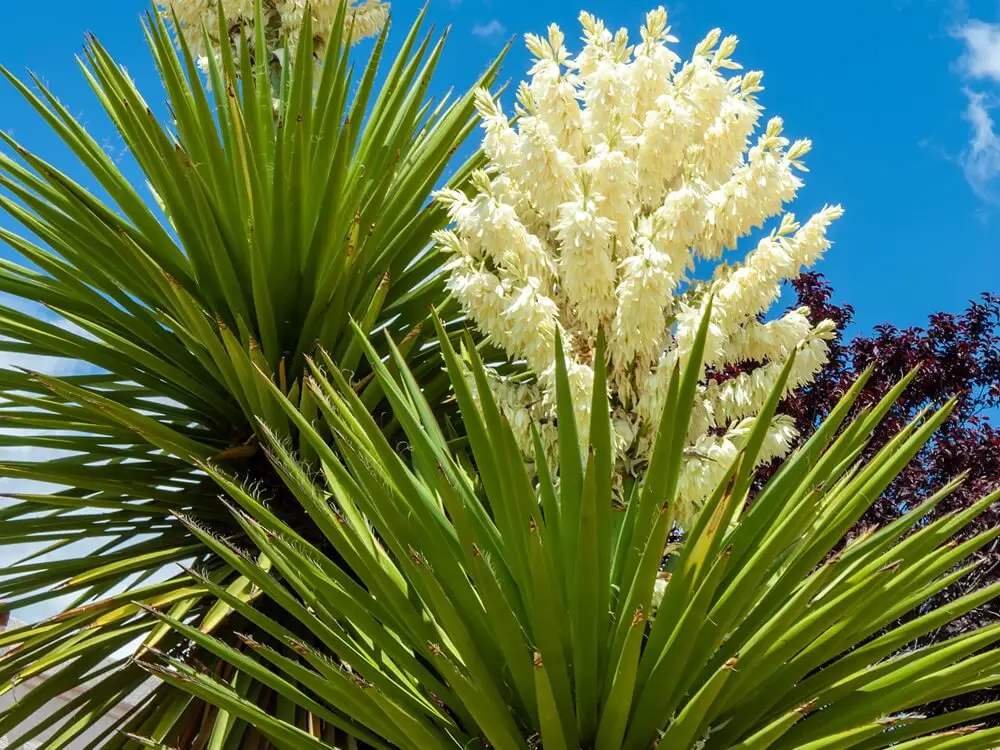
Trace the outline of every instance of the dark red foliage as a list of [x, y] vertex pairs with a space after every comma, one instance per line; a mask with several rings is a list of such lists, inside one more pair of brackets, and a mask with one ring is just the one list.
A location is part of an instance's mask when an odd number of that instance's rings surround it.
[[[879, 429], [867, 452], [870, 456], [925, 407], [942, 405], [955, 396], [955, 410], [926, 448], [909, 465], [867, 515], [863, 523], [882, 523], [895, 517], [962, 472], [970, 472], [965, 484], [938, 509], [939, 513], [967, 506], [1000, 485], [1000, 431], [990, 422], [990, 413], [1000, 408], [1000, 295], [985, 293], [960, 314], [938, 313], [931, 316], [926, 327], [899, 329], [889, 324], [878, 325], [873, 334], [857, 336], [845, 344], [841, 334], [854, 317], [851, 305], [833, 305], [830, 285], [819, 274], [805, 274], [794, 282], [798, 306], [809, 306], [814, 320], [833, 319], [838, 325], [838, 334], [831, 347], [831, 360], [816, 381], [785, 402], [781, 410], [794, 416], [801, 431], [807, 436], [864, 369], [874, 362], [874, 371], [857, 405], [859, 409], [877, 402], [908, 372], [919, 365], [921, 369]], [[1000, 503], [994, 514], [986, 513], [979, 525], [992, 526], [1000, 514]]]
[[[829, 318], [838, 324], [837, 338], [832, 342], [830, 363], [813, 383], [783, 403], [782, 410], [794, 417], [803, 436], [808, 436], [865, 368], [874, 362], [874, 370], [858, 403], [857, 409], [876, 403], [910, 370], [920, 364], [921, 369], [879, 429], [866, 453], [870, 456], [924, 408], [939, 406], [956, 397], [955, 410], [931, 442], [921, 451], [859, 523], [855, 531], [892, 520], [965, 471], [969, 474], [965, 484], [934, 511], [934, 517], [968, 506], [1000, 486], [1000, 430], [990, 422], [990, 413], [1000, 414], [1000, 294], [985, 293], [960, 314], [935, 313], [924, 327], [899, 329], [889, 324], [878, 325], [872, 333], [844, 341], [843, 333], [854, 318], [852, 306], [833, 304], [830, 284], [819, 274], [805, 274], [794, 282], [798, 306], [809, 306], [814, 322]], [[979, 568], [930, 604], [935, 607], [968, 591], [1000, 580], [1000, 542], [993, 542], [979, 553]], [[989, 604], [955, 622], [930, 640], [939, 640], [1000, 619], [1000, 611]], [[994, 528], [1000, 521], [1000, 501], [979, 518], [965, 534], [970, 535]], [[973, 695], [949, 701], [946, 708], [953, 709], [981, 702], [987, 696]], [[1000, 694], [995, 688], [989, 698], [996, 701]]]

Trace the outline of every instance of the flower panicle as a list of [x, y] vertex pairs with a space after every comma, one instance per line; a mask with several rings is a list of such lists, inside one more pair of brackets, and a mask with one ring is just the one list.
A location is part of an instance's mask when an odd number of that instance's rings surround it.
[[[390, 6], [385, 0], [350, 0], [343, 18], [344, 27], [338, 31], [333, 27], [340, 15], [341, 0], [271, 0], [262, 4], [262, 18], [256, 19], [256, 0], [159, 0], [157, 5], [168, 21], [176, 21], [176, 31], [199, 59], [203, 68], [207, 68], [209, 56], [218, 58], [225, 43], [238, 49], [241, 33], [252, 46], [255, 39], [255, 23], [260, 20], [268, 48], [265, 52], [268, 59], [280, 63], [291, 56], [299, 44], [307, 10], [311, 13], [313, 54], [318, 62], [324, 58], [329, 42], [336, 38], [352, 44], [379, 34], [388, 21]], [[219, 3], [227, 22], [229, 39], [219, 39]], [[253, 50], [258, 60], [261, 51]]]
[[[840, 205], [828, 205], [804, 222], [785, 209], [802, 187], [811, 140], [789, 138], [780, 116], [762, 121], [762, 71], [744, 71], [735, 58], [739, 39], [713, 28], [685, 62], [675, 53], [666, 10], [657, 7], [649, 13], [633, 47], [625, 30], [613, 31], [593, 14], [581, 13], [583, 47], [572, 55], [558, 25], [525, 39], [534, 60], [527, 79], [516, 88], [516, 123], [508, 119], [498, 99], [483, 90], [476, 97], [488, 165], [474, 176], [468, 196], [444, 190], [438, 197], [447, 208], [454, 228], [437, 236], [438, 245], [453, 256], [447, 284], [471, 321], [515, 362], [523, 362], [535, 378], [503, 381], [501, 391], [528, 460], [533, 452], [528, 425], [553, 442], [555, 338], [561, 337], [584, 438], [595, 367], [607, 367], [619, 480], [647, 460], [671, 369], [689, 359], [707, 298], [714, 297], [698, 405], [688, 437], [690, 452], [681, 494], [695, 503], [713, 488], [790, 356], [797, 355], [788, 383], [793, 390], [811, 381], [825, 361], [831, 327], [811, 324], [807, 310], [798, 309], [769, 321], [763, 316], [780, 295], [781, 286], [818, 261], [830, 246], [826, 230], [843, 213]], [[793, 426], [778, 419], [767, 439], [764, 458], [782, 455], [795, 439]], [[716, 264], [710, 279], [691, 275], [699, 262]], [[738, 253], [742, 239], [764, 230], [754, 249]], [[593, 362], [598, 336], [606, 341], [607, 362]]]

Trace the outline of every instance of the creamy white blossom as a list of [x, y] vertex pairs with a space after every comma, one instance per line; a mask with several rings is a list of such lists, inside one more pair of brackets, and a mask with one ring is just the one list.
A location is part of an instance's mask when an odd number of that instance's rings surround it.
[[[330, 40], [337, 35], [333, 27], [345, 2], [344, 25], [340, 32], [344, 41], [351, 43], [379, 34], [387, 21], [389, 14], [389, 4], [383, 0], [262, 0], [264, 35], [267, 46], [264, 54], [270, 63], [279, 63], [295, 51], [299, 43], [307, 8], [312, 16], [312, 50], [316, 59], [322, 59]], [[168, 20], [175, 20], [185, 42], [205, 68], [208, 58], [219, 54], [221, 44], [226, 43], [238, 50], [242, 33], [256, 59], [260, 59], [260, 51], [256, 50], [255, 17], [256, 0], [161, 0], [158, 5]], [[219, 34], [219, 9], [220, 3], [230, 38], [222, 40]]]
[[[788, 140], [780, 117], [761, 123], [761, 72], [743, 72], [733, 58], [738, 40], [713, 29], [684, 63], [674, 50], [665, 10], [649, 12], [638, 45], [631, 46], [626, 30], [614, 32], [588, 13], [580, 14], [584, 47], [573, 57], [558, 26], [550, 26], [545, 36], [527, 35], [527, 45], [535, 60], [528, 80], [517, 89], [516, 123], [485, 90], [475, 100], [483, 122], [486, 167], [475, 175], [469, 195], [449, 190], [438, 195], [455, 223], [436, 240], [451, 256], [448, 285], [470, 319], [515, 361], [524, 361], [534, 379], [497, 380], [495, 392], [529, 459], [533, 454], [530, 426], [535, 425], [549, 454], [556, 454], [554, 379], [557, 334], [562, 339], [582, 435], [587, 432], [594, 367], [607, 368], [619, 481], [646, 464], [672, 369], [687, 363], [708, 296], [714, 299], [702, 380], [690, 429], [680, 492], [693, 508], [712, 491], [735, 456], [788, 359], [796, 353], [787, 387], [791, 391], [809, 382], [824, 364], [833, 328], [828, 321], [814, 326], [805, 307], [767, 321], [765, 312], [779, 298], [781, 286], [817, 261], [828, 247], [827, 228], [843, 213], [839, 206], [826, 206], [802, 225], [783, 209], [799, 192], [810, 140]], [[783, 456], [797, 436], [791, 420], [778, 416], [771, 425], [759, 460]], [[772, 223], [752, 250], [740, 252], [740, 240]], [[594, 362], [598, 336], [604, 334], [607, 361]], [[715, 269], [706, 279], [706, 261]]]

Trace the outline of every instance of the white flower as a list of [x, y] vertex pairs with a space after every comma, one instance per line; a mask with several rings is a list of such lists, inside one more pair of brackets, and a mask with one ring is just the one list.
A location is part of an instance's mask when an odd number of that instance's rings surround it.
[[450, 268], [450, 274], [447, 284], [468, 314], [475, 319], [479, 328], [485, 333], [498, 339], [502, 345], [507, 335], [507, 328], [504, 317], [509, 295], [498, 277], [478, 265], [468, 256], [458, 258]]
[[499, 105], [486, 90], [479, 89], [475, 95], [475, 101], [476, 107], [482, 121], [481, 126], [485, 132], [482, 146], [483, 150], [493, 163], [509, 167], [513, 162], [515, 152], [519, 144], [517, 133], [510, 126]]
[[812, 266], [830, 245], [825, 232], [831, 222], [843, 215], [841, 206], [826, 206], [800, 228], [791, 214], [787, 215], [778, 229], [759, 243], [756, 249], [750, 252], [743, 263], [731, 269], [725, 277], [717, 282], [717, 298], [720, 317], [725, 310], [732, 319], [748, 319], [763, 311], [776, 300], [780, 293], [780, 282], [797, 277], [802, 269]]
[[642, 42], [635, 48], [633, 61], [629, 68], [631, 79], [630, 83], [633, 94], [634, 115], [648, 112], [656, 107], [657, 100], [667, 92], [675, 69], [680, 60], [679, 56], [668, 47], [666, 43], [676, 43], [678, 40], [670, 34], [670, 28], [667, 24], [667, 11], [661, 6], [647, 14], [646, 23], [640, 31]]
[[804, 307], [785, 314], [782, 318], [763, 323], [753, 319], [745, 325], [734, 327], [727, 341], [725, 355], [726, 361], [737, 362], [747, 361], [762, 362], [770, 360], [785, 360], [796, 346], [808, 336], [812, 328], [809, 318], [809, 309]]
[[670, 579], [663, 575], [657, 577], [654, 583], [654, 588], [651, 603], [653, 612], [657, 611], [661, 605]]
[[552, 271], [552, 263], [541, 241], [524, 226], [515, 207], [490, 191], [479, 193], [471, 201], [460, 195], [451, 205], [451, 214], [455, 221], [457, 233], [468, 243], [469, 254], [476, 258], [490, 258], [495, 265], [505, 267], [510, 275], [548, 279]]
[[599, 212], [613, 223], [617, 241], [623, 246], [630, 245], [636, 213], [636, 204], [637, 172], [635, 162], [623, 151], [603, 143], [596, 146], [591, 156], [580, 168], [581, 178], [586, 181], [590, 194], [600, 195]]
[[[453, 255], [448, 285], [470, 319], [515, 361], [524, 361], [534, 379], [505, 381], [501, 403], [528, 459], [533, 455], [527, 419], [537, 428], [547, 457], [559, 452], [555, 430], [555, 339], [561, 336], [582, 439], [586, 440], [595, 367], [607, 367], [616, 467], [615, 486], [647, 463], [673, 369], [687, 365], [709, 295], [714, 299], [701, 381], [689, 431], [681, 491], [688, 509], [696, 507], [724, 475], [789, 357], [795, 354], [788, 390], [807, 384], [824, 364], [831, 323], [812, 324], [807, 309], [795, 310], [772, 321], [762, 317], [780, 294], [781, 284], [815, 263], [828, 247], [827, 228], [842, 212], [839, 206], [826, 207], [800, 226], [784, 207], [800, 190], [809, 140], [788, 141], [782, 119], [773, 117], [759, 134], [761, 72], [734, 74], [737, 39], [713, 29], [696, 47], [692, 58], [682, 65], [674, 50], [665, 10], [649, 12], [635, 48], [624, 30], [614, 32], [588, 13], [580, 14], [584, 45], [575, 57], [567, 48], [562, 30], [550, 25], [546, 35], [526, 37], [534, 61], [529, 79], [517, 89], [517, 120], [512, 124], [492, 95], [481, 91], [475, 101], [483, 122], [486, 167], [473, 176], [470, 195], [447, 191], [438, 194], [454, 222], [453, 230], [436, 235], [438, 245]], [[788, 418], [776, 418], [770, 426], [759, 461], [785, 454], [796, 437]], [[750, 252], [735, 252], [742, 238], [780, 216], [776, 226]], [[595, 361], [598, 337], [606, 342], [606, 361]]]
[[[383, 0], [365, 0], [360, 4], [349, 8], [347, 15], [345, 33], [349, 34], [349, 42], [355, 43], [363, 39], [376, 36], [381, 33], [389, 18], [389, 4]], [[327, 0], [327, 4], [335, 8], [337, 4], [336, 0]], [[327, 18], [333, 18], [328, 12]]]
[[560, 248], [560, 272], [569, 314], [580, 323], [585, 330], [594, 331], [605, 321], [610, 320], [615, 310], [615, 285], [616, 269], [613, 259], [612, 234], [615, 226], [612, 221], [602, 216], [599, 206], [603, 196], [590, 197], [579, 192], [576, 198], [561, 205], [559, 211], [559, 220], [554, 229]]
[[[751, 135], [756, 127], [760, 117], [761, 110], [752, 96], [727, 95], [722, 103], [718, 116], [706, 129], [704, 141], [692, 150], [691, 158], [697, 161], [699, 170], [708, 182], [715, 182], [724, 179], [737, 167]], [[738, 79], [741, 89], [745, 79]], [[750, 80], [757, 80], [756, 75]]]
[[[716, 424], [740, 420], [752, 416], [774, 388], [788, 355], [783, 359], [776, 358], [749, 372], [744, 372], [720, 385], [710, 383], [706, 392], [706, 399], [713, 402]], [[827, 362], [827, 350], [826, 341], [832, 337], [833, 329], [830, 321], [826, 321], [809, 331], [798, 345], [794, 362], [786, 386], [786, 393], [792, 392], [811, 380]]]
[[672, 93], [664, 93], [655, 100], [654, 106], [642, 115], [643, 128], [636, 140], [638, 146], [639, 180], [641, 187], [640, 197], [645, 205], [654, 206], [663, 200], [666, 193], [674, 184], [680, 175], [684, 165], [683, 158], [694, 121], [693, 107], [683, 98]]
[[620, 371], [627, 371], [627, 365], [640, 357], [652, 365], [653, 358], [664, 348], [667, 327], [665, 312], [671, 305], [674, 290], [679, 280], [679, 273], [669, 255], [660, 251], [648, 237], [639, 236], [636, 253], [623, 260], [619, 272], [620, 280], [616, 290], [618, 306], [614, 320], [612, 350]]
[[[238, 50], [241, 32], [252, 47], [255, 42], [254, 21], [256, 0], [159, 0], [158, 5], [169, 21], [176, 17], [178, 30], [195, 55], [206, 60], [220, 53], [220, 45], [226, 43]], [[312, 12], [312, 51], [316, 59], [323, 59], [329, 41], [335, 33], [333, 27], [341, 8], [342, 0], [265, 0], [262, 5], [267, 55], [280, 62], [298, 47], [307, 7]], [[389, 4], [383, 0], [349, 0], [344, 19], [344, 26], [338, 34], [349, 44], [379, 34], [388, 20]], [[224, 40], [219, 38], [218, 6], [221, 2], [230, 38]], [[204, 42], [206, 31], [209, 39], [209, 47]], [[263, 51], [255, 50], [259, 59]]]
[[537, 372], [547, 368], [555, 357], [555, 338], [558, 325], [559, 308], [553, 300], [541, 292], [538, 280], [532, 277], [523, 287], [513, 290], [503, 314], [504, 320], [504, 333], [501, 342], [507, 349], [520, 352], [527, 361], [529, 366]]
[[555, 138], [559, 147], [576, 159], [583, 157], [583, 136], [582, 132], [583, 116], [578, 97], [579, 79], [567, 65], [569, 58], [564, 42], [565, 38], [559, 27], [554, 24], [549, 27], [547, 40], [532, 34], [526, 35], [526, 43], [535, 58], [535, 63], [530, 72], [532, 76], [530, 87], [531, 98], [537, 108], [537, 115], [546, 125]]
[[693, 442], [687, 453], [687, 457], [679, 479], [678, 493], [683, 511], [689, 512], [696, 507], [701, 500], [715, 489], [722, 480], [739, 453], [739, 449], [733, 438], [739, 434], [729, 433], [721, 436], [703, 435]]

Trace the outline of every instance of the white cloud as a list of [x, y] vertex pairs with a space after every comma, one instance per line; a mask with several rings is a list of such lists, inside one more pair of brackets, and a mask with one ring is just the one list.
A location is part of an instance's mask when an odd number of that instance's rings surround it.
[[957, 35], [965, 42], [966, 48], [965, 54], [962, 60], [963, 69], [969, 77], [977, 79], [991, 79], [995, 81], [1000, 81], [1000, 23], [993, 24], [973, 19], [968, 21], [957, 30]]
[[506, 28], [499, 20], [494, 18], [484, 24], [476, 23], [472, 29], [472, 34], [477, 37], [486, 38], [498, 36], [505, 34]]
[[968, 182], [979, 197], [990, 202], [999, 202], [998, 190], [1000, 179], [1000, 138], [995, 129], [995, 124], [990, 113], [992, 106], [987, 94], [965, 89], [968, 104], [964, 117], [972, 126], [972, 138], [961, 158], [961, 162]]
[[[967, 86], [963, 89], [968, 102], [963, 117], [971, 127], [971, 139], [959, 158], [966, 178], [976, 195], [986, 202], [1000, 203], [1000, 137], [997, 133], [991, 111], [995, 108], [997, 99], [988, 91], [973, 89]], [[962, 40], [965, 48], [960, 63], [961, 72], [965, 79], [982, 82], [978, 85], [989, 87], [1000, 82], [1000, 23], [994, 24], [970, 18], [955, 29], [954, 36]]]

